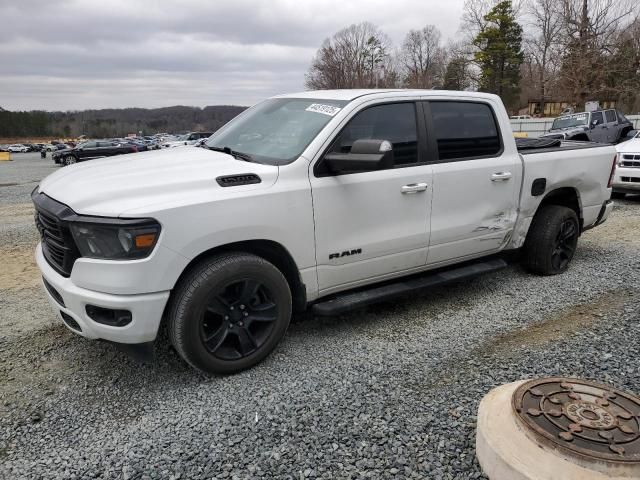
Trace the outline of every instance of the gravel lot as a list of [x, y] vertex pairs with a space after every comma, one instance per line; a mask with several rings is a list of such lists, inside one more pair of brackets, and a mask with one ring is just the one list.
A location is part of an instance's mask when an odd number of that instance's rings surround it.
[[38, 285], [31, 254], [36, 241], [28, 195], [39, 179], [58, 168], [32, 154], [23, 154], [10, 163], [0, 162], [0, 453], [0, 478], [403, 478], [458, 479], [483, 478], [474, 455], [476, 409], [482, 396], [494, 386], [519, 379], [545, 375], [576, 376], [600, 381], [636, 393], [640, 392], [640, 364], [636, 355], [640, 329], [640, 196], [619, 202], [607, 223], [583, 236], [571, 270], [562, 276], [542, 278], [528, 275], [518, 266], [455, 286], [433, 290], [421, 297], [388, 303], [327, 320], [306, 315], [299, 317], [274, 355], [255, 369], [230, 377], [206, 377], [189, 370], [168, 347], [160, 347], [157, 362], [143, 366], [107, 344], [87, 341], [69, 332], [56, 322]]

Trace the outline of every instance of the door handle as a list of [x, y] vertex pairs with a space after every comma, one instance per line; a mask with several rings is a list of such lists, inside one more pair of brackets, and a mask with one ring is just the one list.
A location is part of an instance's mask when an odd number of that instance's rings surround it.
[[511, 172], [496, 172], [491, 175], [491, 181], [495, 182], [502, 181], [508, 181], [512, 176]]
[[401, 189], [401, 193], [404, 194], [408, 194], [421, 192], [426, 190], [428, 186], [427, 183], [413, 183], [415, 184], [410, 184], [402, 186]]

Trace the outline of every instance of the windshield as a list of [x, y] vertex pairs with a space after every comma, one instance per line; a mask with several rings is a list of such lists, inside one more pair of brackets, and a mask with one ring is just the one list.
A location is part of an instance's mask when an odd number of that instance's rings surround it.
[[264, 101], [244, 112], [211, 136], [206, 142], [206, 146], [216, 148], [227, 147], [234, 151], [248, 154], [257, 162], [275, 165], [288, 164], [299, 156], [320, 131], [348, 102], [336, 100], [284, 98], [275, 98]]
[[555, 119], [552, 125], [552, 129], [560, 129], [587, 125], [589, 115], [586, 113], [577, 114], [560, 117]]
[[182, 135], [177, 138], [177, 141], [184, 141], [189, 140], [190, 134], [191, 133], [187, 133]]

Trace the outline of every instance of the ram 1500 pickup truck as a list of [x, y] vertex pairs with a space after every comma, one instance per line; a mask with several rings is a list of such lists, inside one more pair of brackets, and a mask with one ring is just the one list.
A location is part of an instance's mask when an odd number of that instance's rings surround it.
[[614, 146], [561, 140], [527, 141], [519, 153], [505, 108], [497, 96], [482, 93], [412, 90], [340, 90], [307, 92], [270, 98], [244, 112], [207, 139], [206, 148], [162, 150], [69, 166], [45, 178], [32, 194], [41, 241], [35, 253], [50, 304], [69, 329], [84, 337], [147, 347], [164, 327], [177, 352], [192, 366], [207, 372], [232, 373], [252, 366], [266, 357], [283, 338], [293, 313], [310, 307], [316, 315], [334, 315], [377, 301], [503, 268], [507, 252], [519, 251], [524, 264], [533, 274], [556, 275], [568, 269], [581, 233], [605, 221], [612, 207], [610, 185], [616, 154]]

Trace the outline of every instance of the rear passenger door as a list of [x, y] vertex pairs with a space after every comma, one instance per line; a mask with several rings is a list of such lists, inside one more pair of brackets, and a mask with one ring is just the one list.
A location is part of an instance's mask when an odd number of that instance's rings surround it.
[[499, 250], [509, 239], [515, 224], [523, 165], [512, 141], [506, 151], [497, 117], [491, 103], [483, 101], [442, 100], [425, 102], [424, 106], [429, 144], [436, 160], [433, 165], [433, 182], [430, 242], [427, 263], [434, 266], [490, 254]]

